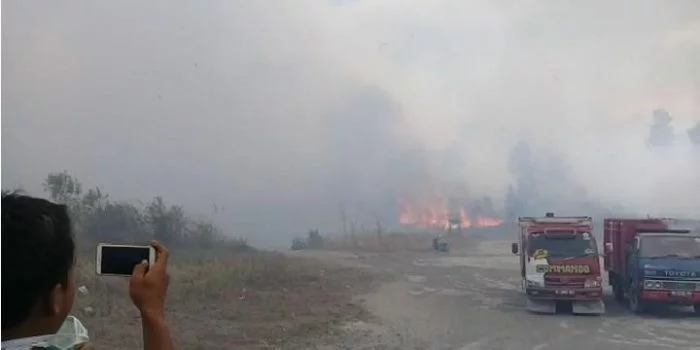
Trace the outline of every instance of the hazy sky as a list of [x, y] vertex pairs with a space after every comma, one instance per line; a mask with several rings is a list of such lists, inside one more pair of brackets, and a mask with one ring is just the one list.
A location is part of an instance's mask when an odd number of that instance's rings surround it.
[[[509, 148], [520, 140], [562, 156], [589, 194], [652, 212], [691, 215], [700, 210], [700, 154], [691, 152], [683, 131], [700, 117], [700, 2], [691, 0], [567, 1], [368, 0], [228, 1], [43, 1], [11, 0], [2, 1], [2, 187], [18, 184], [36, 192], [46, 172], [68, 169], [89, 186], [99, 184], [115, 197], [147, 199], [156, 194], [205, 212], [213, 202], [226, 206], [232, 221], [278, 230], [281, 226], [296, 229], [313, 221], [336, 222], [338, 201], [367, 202], [366, 207], [429, 181], [461, 183], [473, 195], [502, 195], [509, 180], [506, 159]], [[663, 106], [673, 114], [680, 142], [662, 155], [643, 147], [652, 109]]]

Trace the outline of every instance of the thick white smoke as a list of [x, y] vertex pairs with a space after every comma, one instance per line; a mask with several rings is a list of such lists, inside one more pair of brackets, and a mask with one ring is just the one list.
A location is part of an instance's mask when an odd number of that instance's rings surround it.
[[[683, 131], [700, 118], [700, 18], [700, 1], [469, 1], [453, 0], [311, 1], [159, 2], [125, 1], [102, 3], [71, 1], [55, 5], [18, 1], [4, 3], [3, 42], [3, 185], [21, 184], [37, 190], [47, 172], [68, 169], [88, 184], [99, 184], [119, 197], [144, 198], [160, 194], [173, 201], [208, 210], [213, 202], [227, 207], [232, 223], [249, 222], [240, 231], [288, 232], [312, 225], [338, 227], [338, 203], [345, 201], [370, 216], [388, 213], [402, 191], [430, 181], [465, 189], [471, 197], [492, 196], [497, 206], [514, 178], [507, 163], [512, 146], [526, 141], [540, 157], [558, 157], [567, 175], [551, 176], [562, 169], [529, 169], [563, 206], [584, 198], [624, 206], [635, 212], [694, 216], [698, 211], [700, 162], [697, 150], [691, 150]], [[648, 149], [645, 143], [652, 110], [662, 107], [673, 113], [678, 143], [665, 151]]]

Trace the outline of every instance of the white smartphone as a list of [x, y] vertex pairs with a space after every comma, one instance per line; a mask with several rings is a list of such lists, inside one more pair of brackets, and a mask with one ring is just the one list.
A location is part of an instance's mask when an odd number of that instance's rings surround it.
[[148, 261], [150, 267], [154, 264], [156, 257], [156, 250], [151, 246], [125, 245], [120, 245], [101, 243], [97, 245], [96, 258], [96, 273], [100, 275], [125, 276], [131, 276], [135, 266], [144, 260]]

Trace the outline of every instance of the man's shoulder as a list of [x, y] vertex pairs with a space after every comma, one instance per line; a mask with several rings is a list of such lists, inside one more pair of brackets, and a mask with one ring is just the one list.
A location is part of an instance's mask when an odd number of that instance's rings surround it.
[[38, 336], [22, 338], [8, 340], [2, 341], [1, 346], [2, 350], [30, 350], [34, 348], [42, 348], [48, 346], [48, 339], [52, 336], [48, 335], [46, 336]]

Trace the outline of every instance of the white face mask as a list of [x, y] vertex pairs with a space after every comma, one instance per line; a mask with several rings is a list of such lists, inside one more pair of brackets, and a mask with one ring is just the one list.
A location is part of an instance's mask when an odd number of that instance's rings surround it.
[[44, 349], [59, 350], [69, 350], [73, 349], [78, 345], [88, 342], [89, 338], [87, 330], [78, 319], [73, 316], [68, 316], [57, 333], [51, 335], [47, 335], [16, 339], [2, 342], [2, 349], [17, 350], [28, 350], [37, 347]]
[[47, 341], [50, 349], [59, 349], [63, 350], [72, 349], [78, 345], [89, 341], [89, 337], [87, 329], [83, 325], [77, 318], [71, 315], [72, 316], [68, 316], [57, 333], [50, 337]]

